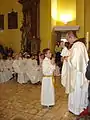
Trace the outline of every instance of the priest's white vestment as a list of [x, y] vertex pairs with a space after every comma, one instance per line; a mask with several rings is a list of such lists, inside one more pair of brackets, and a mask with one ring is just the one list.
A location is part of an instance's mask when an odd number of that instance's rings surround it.
[[52, 65], [50, 59], [49, 60], [46, 56], [44, 60], [43, 59], [42, 67], [42, 71], [44, 76], [42, 80], [41, 93], [41, 105], [47, 106], [51, 106], [55, 104], [55, 98], [54, 93], [55, 95], [54, 91], [54, 87], [52, 79], [53, 73], [55, 69], [55, 65]]
[[86, 68], [88, 61], [88, 56], [87, 51], [85, 45], [81, 42], [78, 41], [74, 43], [70, 51], [70, 55], [67, 61], [65, 66], [65, 63], [62, 71], [61, 84], [62, 82], [62, 84], [65, 88], [66, 93], [68, 93], [69, 94], [68, 99], [68, 110], [73, 113], [73, 114], [78, 115], [87, 107], [88, 101], [87, 96], [88, 98], [88, 82], [86, 78], [85, 79], [85, 74]]

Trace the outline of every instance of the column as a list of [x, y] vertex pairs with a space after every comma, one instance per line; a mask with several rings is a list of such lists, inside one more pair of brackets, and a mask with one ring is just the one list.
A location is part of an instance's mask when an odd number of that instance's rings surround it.
[[41, 50], [43, 50], [43, 49], [48, 47], [48, 44], [52, 43], [51, 42], [51, 0], [40, 0], [40, 35], [41, 43], [40, 47], [41, 45]]
[[84, 25], [85, 21], [84, 17], [85, 19], [85, 15], [84, 12], [85, 14], [84, 9], [84, 0], [76, 0], [76, 24], [79, 25], [80, 25], [80, 29], [78, 33], [79, 38], [80, 37], [84, 37], [85, 35], [85, 23]]

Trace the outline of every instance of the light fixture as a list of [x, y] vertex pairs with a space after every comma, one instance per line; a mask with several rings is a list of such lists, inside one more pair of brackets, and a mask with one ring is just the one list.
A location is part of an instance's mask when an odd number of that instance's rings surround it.
[[66, 24], [71, 21], [72, 21], [72, 14], [61, 14], [60, 17], [60, 21], [61, 21], [65, 24]]

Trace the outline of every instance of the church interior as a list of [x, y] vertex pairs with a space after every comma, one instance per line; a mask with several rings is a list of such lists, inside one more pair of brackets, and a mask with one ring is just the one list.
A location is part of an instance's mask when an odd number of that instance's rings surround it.
[[[22, 52], [28, 52], [31, 54], [37, 54], [37, 52], [41, 51], [45, 48], [50, 48], [51, 52], [54, 54], [55, 50], [55, 46], [57, 41], [61, 41], [62, 39], [66, 39], [65, 36], [67, 31], [74, 31], [76, 32], [78, 37], [81, 38], [85, 38], [86, 42], [86, 46], [88, 50], [88, 55], [90, 51], [90, 18], [89, 12], [90, 14], [90, 0], [0, 0], [0, 47], [12, 49], [15, 54]], [[41, 84], [32, 84], [28, 82], [24, 84], [17, 83], [16, 79], [10, 80], [5, 81], [7, 82], [1, 82], [1, 80], [0, 81], [0, 120], [76, 120], [77, 116], [76, 116], [69, 112], [67, 108], [68, 106], [68, 96], [65, 92], [63, 87], [61, 84], [60, 77], [59, 75], [56, 79], [57, 86], [55, 90], [56, 103], [55, 106], [49, 109], [43, 108], [40, 104], [40, 96]], [[1, 70], [0, 68], [0, 79], [1, 79]], [[0, 60], [1, 58], [1, 53], [0, 55]], [[11, 65], [10, 63], [9, 66]]]

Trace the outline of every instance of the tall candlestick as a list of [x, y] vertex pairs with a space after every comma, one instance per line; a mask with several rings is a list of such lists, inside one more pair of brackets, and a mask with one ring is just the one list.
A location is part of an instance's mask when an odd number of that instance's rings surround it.
[[89, 48], [89, 32], [87, 32], [86, 35], [86, 41], [87, 51]]

